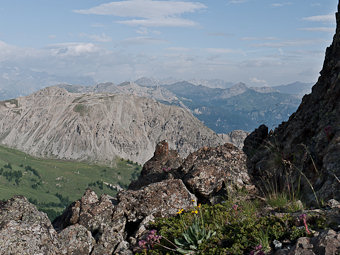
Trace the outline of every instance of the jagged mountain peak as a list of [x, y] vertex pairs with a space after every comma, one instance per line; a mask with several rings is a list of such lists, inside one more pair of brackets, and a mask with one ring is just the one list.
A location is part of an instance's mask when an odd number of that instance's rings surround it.
[[230, 87], [230, 89], [248, 89], [248, 88], [245, 83], [241, 82], [237, 83]]
[[142, 77], [134, 81], [137, 84], [144, 87], [153, 87], [161, 85], [161, 82], [158, 80], [154, 78]]

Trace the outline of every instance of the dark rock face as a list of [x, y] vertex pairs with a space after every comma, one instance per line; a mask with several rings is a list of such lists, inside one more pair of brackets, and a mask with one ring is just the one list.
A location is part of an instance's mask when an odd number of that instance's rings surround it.
[[177, 168], [182, 164], [183, 159], [179, 157], [178, 153], [174, 150], [169, 150], [169, 146], [166, 141], [162, 141], [157, 144], [155, 152], [153, 157], [143, 165], [143, 170], [142, 168], [141, 174], [138, 180], [133, 182], [129, 185], [129, 189], [136, 190], [140, 189], [140, 188], [149, 184], [159, 182], [166, 179], [171, 179], [171, 175], [170, 177], [168, 173]]
[[244, 145], [243, 150], [247, 155], [251, 155], [255, 153], [256, 151], [252, 150], [255, 149], [262, 145], [265, 140], [268, 136], [268, 127], [264, 126], [266, 125], [262, 125], [257, 128], [257, 129], [247, 136], [244, 142]]
[[[340, 199], [340, 159], [339, 155], [340, 147], [340, 66], [340, 14], [336, 13], [337, 29], [331, 46], [327, 48], [325, 59], [321, 75], [312, 90], [311, 94], [304, 96], [301, 104], [298, 109], [290, 118], [288, 122], [283, 123], [265, 138], [265, 132], [257, 130], [246, 139], [244, 150], [249, 158], [248, 163], [252, 173], [256, 174], [256, 178], [268, 176], [273, 169], [278, 169], [284, 176], [287, 172], [291, 177], [296, 186], [298, 186], [298, 180], [301, 179], [300, 188], [307, 203], [312, 203], [317, 201], [312, 191], [311, 184], [316, 192], [317, 197], [326, 201], [331, 198]], [[260, 127], [263, 131], [265, 131], [265, 127]]]

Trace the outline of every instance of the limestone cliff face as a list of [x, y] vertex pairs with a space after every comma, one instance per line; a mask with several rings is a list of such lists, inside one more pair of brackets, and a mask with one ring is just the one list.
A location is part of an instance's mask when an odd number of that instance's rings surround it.
[[[313, 88], [311, 94], [304, 96], [301, 104], [296, 112], [290, 117], [289, 121], [280, 125], [274, 132], [267, 135], [263, 126], [247, 138], [245, 142], [244, 148], [248, 155], [249, 159], [249, 164], [253, 172], [254, 176], [270, 176], [268, 173], [274, 169], [280, 169], [281, 173], [285, 175], [284, 171], [294, 177], [296, 186], [301, 176], [301, 187], [306, 199], [311, 200], [315, 198], [311, 189], [311, 184], [317, 192], [317, 196], [324, 199], [333, 198], [340, 199], [340, 95], [340, 16], [338, 12], [336, 15], [337, 25], [336, 33], [331, 46], [327, 48], [324, 64], [318, 81]], [[308, 184], [303, 174], [312, 182]]]
[[105, 162], [110, 162], [116, 157], [120, 157], [143, 163], [152, 157], [155, 146], [159, 141], [167, 140], [171, 148], [177, 150], [182, 157], [203, 146], [215, 146], [224, 142], [214, 132], [206, 127], [187, 111], [178, 107], [164, 105], [152, 99], [138, 97], [131, 95], [99, 94], [91, 93], [84, 94], [68, 93], [64, 88], [49, 87], [29, 96], [10, 101], [0, 102], [0, 143], [9, 147], [13, 147], [39, 157], [53, 157], [63, 159], [86, 160]]

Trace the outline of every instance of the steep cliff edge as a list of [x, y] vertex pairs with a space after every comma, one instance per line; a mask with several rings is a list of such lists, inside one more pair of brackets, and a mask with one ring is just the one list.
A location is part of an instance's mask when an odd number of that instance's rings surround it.
[[142, 164], [151, 158], [156, 145], [159, 141], [167, 140], [171, 148], [177, 150], [183, 158], [191, 152], [203, 146], [215, 146], [224, 142], [210, 129], [206, 127], [189, 112], [179, 107], [165, 105], [148, 98], [137, 97], [132, 95], [100, 94], [90, 93], [84, 94], [67, 92], [64, 88], [50, 87], [28, 96], [6, 101], [0, 102], [0, 143], [18, 149], [35, 156], [77, 160], [86, 160], [102, 162], [112, 162], [117, 157], [128, 159]]
[[[244, 149], [248, 156], [248, 164], [258, 185], [265, 186], [263, 182], [257, 180], [262, 180], [277, 179], [282, 191], [290, 184], [294, 182], [295, 188], [300, 188], [307, 202], [315, 201], [321, 199], [326, 200], [330, 198], [340, 199], [340, 159], [339, 155], [340, 149], [340, 16], [338, 12], [336, 15], [337, 27], [333, 42], [327, 49], [322, 71], [317, 83], [314, 86], [311, 94], [304, 96], [301, 104], [298, 109], [290, 118], [288, 122], [283, 123], [273, 132], [267, 133], [266, 127], [262, 126], [254, 132], [246, 139]], [[291, 179], [287, 182], [287, 176]], [[316, 193], [314, 195], [313, 188]]]

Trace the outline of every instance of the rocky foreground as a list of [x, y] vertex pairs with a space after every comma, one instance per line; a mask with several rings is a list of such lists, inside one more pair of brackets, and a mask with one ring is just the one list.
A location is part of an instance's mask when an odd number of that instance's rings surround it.
[[[73, 203], [51, 224], [45, 213], [40, 212], [23, 197], [18, 196], [0, 204], [0, 254], [132, 254], [138, 250], [138, 241], [147, 230], [148, 224], [157, 217], [175, 216], [179, 210], [190, 210], [200, 203], [217, 203], [241, 189], [245, 189], [250, 199], [258, 194], [256, 187], [251, 184], [246, 165], [246, 155], [234, 145], [227, 144], [213, 148], [205, 147], [191, 154], [185, 159], [181, 159], [175, 151], [169, 150], [167, 142], [160, 142], [157, 147], [153, 158], [146, 163], [138, 180], [132, 183], [128, 190], [119, 192], [116, 198], [103, 194], [99, 199], [93, 191], [87, 190], [81, 199]], [[340, 251], [340, 230], [325, 230], [314, 237], [305, 237], [298, 239], [297, 243], [287, 249], [279, 249], [276, 254], [337, 254], [336, 251]], [[315, 213], [325, 216], [340, 226], [340, 204], [335, 201], [325, 210], [320, 210]]]

